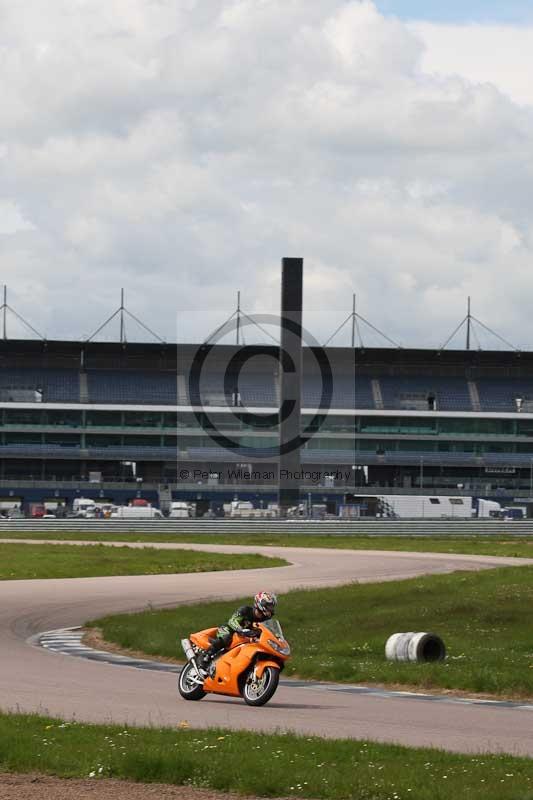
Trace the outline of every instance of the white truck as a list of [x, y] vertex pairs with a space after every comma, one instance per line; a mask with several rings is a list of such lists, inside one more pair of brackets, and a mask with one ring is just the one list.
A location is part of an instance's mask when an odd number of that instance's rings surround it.
[[192, 516], [192, 512], [189, 504], [185, 502], [181, 501], [176, 501], [171, 503], [170, 509], [169, 518], [176, 519], [187, 519]]
[[[229, 509], [229, 515], [231, 518], [252, 519], [257, 518], [261, 519], [268, 518], [274, 518], [278, 515], [278, 511], [273, 508], [255, 508], [251, 502], [235, 500], [231, 502]], [[227, 517], [228, 515], [225, 503], [224, 508]]]
[[96, 502], [92, 499], [79, 497], [74, 499], [72, 509], [75, 516], [85, 518], [94, 518], [95, 516]]
[[111, 518], [116, 519], [164, 519], [163, 515], [159, 509], [148, 506], [121, 506], [111, 513]]
[[478, 512], [477, 514], [478, 518], [498, 518], [499, 514], [501, 510], [501, 506], [499, 502], [484, 499], [480, 498], [478, 501]]

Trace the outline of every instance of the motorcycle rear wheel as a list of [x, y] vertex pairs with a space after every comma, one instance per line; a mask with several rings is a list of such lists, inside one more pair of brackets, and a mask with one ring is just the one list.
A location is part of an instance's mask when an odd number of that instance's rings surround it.
[[254, 675], [254, 669], [249, 670], [242, 691], [243, 700], [249, 705], [254, 706], [261, 706], [267, 703], [274, 694], [278, 686], [280, 670], [273, 667], [265, 667], [262, 677], [257, 680]]
[[189, 661], [182, 669], [179, 676], [178, 686], [180, 694], [185, 700], [200, 700], [205, 696], [206, 692], [204, 691], [202, 686], [191, 680], [192, 675], [197, 675], [194, 665]]

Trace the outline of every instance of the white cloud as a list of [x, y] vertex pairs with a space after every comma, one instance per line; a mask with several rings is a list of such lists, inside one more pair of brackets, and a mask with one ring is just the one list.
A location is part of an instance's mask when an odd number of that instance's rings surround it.
[[33, 225], [27, 220], [23, 216], [20, 209], [15, 202], [7, 201], [2, 201], [0, 198], [0, 236], [11, 235], [20, 231], [33, 230]]
[[190, 312], [183, 339], [201, 338], [232, 311], [236, 289], [241, 288], [246, 311], [277, 312], [279, 263], [283, 254], [306, 257], [306, 325], [323, 341], [350, 312], [352, 290], [357, 293], [359, 311], [404, 344], [440, 344], [462, 317], [467, 294], [476, 297], [476, 314], [521, 344], [533, 344], [528, 332], [533, 233], [529, 204], [533, 188], [532, 111], [517, 104], [519, 83], [506, 89], [506, 68], [517, 54], [500, 52], [493, 61], [495, 80], [468, 72], [465, 54], [469, 49], [490, 66], [477, 26], [462, 28], [451, 57], [449, 27], [408, 25], [381, 16], [371, 2], [331, 0], [191, 0], [179, 3], [142, 0], [60, 0], [46, 7], [38, 0], [28, 0], [23, 7], [2, 0], [0, 174], [4, 204], [0, 211], [0, 268], [12, 291], [12, 301], [51, 337], [89, 333], [117, 306], [120, 286], [125, 286], [132, 310], [171, 340], [175, 334], [175, 311]]
[[422, 57], [421, 66], [425, 72], [447, 76], [456, 75], [475, 84], [490, 83], [518, 104], [533, 105], [533, 84], [531, 77], [533, 70], [533, 26], [481, 24], [450, 25], [418, 22], [408, 25], [409, 29], [419, 36], [426, 46]]

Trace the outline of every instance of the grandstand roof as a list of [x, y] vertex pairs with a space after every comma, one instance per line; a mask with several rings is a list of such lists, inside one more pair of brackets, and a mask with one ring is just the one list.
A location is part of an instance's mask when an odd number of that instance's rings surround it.
[[[107, 369], [176, 370], [177, 365], [187, 368], [199, 348], [205, 345], [166, 343], [127, 343], [68, 341], [53, 340], [47, 341], [22, 339], [18, 340], [0, 340], [0, 367], [72, 368]], [[450, 350], [423, 349], [326, 347], [326, 353], [334, 369], [355, 369], [360, 373], [378, 371], [383, 374], [403, 374], [423, 370], [435, 375], [465, 375], [494, 377], [533, 376], [533, 352], [508, 351]], [[223, 365], [244, 346], [233, 345], [213, 345], [212, 355]], [[253, 354], [276, 358], [278, 349], [275, 345], [246, 345], [246, 349]], [[304, 348], [304, 368], [312, 370], [315, 360], [311, 348]], [[252, 359], [250, 369], [254, 368]]]

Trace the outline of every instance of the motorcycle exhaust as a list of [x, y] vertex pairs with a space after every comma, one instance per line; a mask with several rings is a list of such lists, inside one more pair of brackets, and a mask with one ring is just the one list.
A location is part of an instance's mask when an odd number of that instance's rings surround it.
[[181, 640], [181, 645], [188, 661], [192, 661], [196, 665], [195, 654], [190, 641], [188, 638], [186, 638]]
[[193, 664], [196, 671], [196, 678], [193, 677], [194, 682], [200, 685], [204, 684], [203, 683], [203, 679], [200, 674], [200, 671], [197, 664], [196, 660], [196, 656], [191, 644], [190, 640], [187, 638], [181, 640], [181, 644], [187, 659], [187, 660]]

